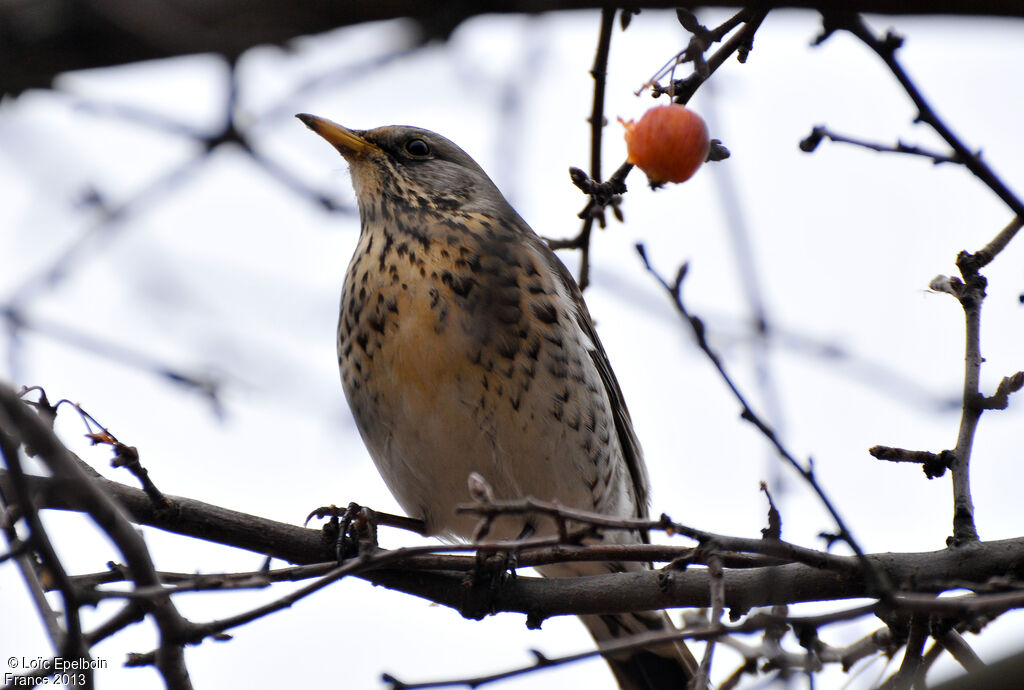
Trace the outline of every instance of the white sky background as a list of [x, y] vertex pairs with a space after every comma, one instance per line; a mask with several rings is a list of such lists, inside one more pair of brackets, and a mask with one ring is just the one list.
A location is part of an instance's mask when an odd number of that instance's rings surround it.
[[[641, 240], [663, 274], [691, 261], [684, 294], [745, 391], [763, 407], [752, 363], [746, 303], [717, 185], [728, 175], [736, 186], [772, 324], [785, 337], [773, 343], [770, 359], [785, 441], [798, 457], [814, 456], [820, 480], [868, 552], [940, 550], [952, 528], [949, 477], [927, 482], [918, 467], [878, 463], [865, 452], [875, 443], [935, 451], [954, 445], [959, 411], [938, 406], [958, 396], [962, 374], [962, 311], [953, 298], [926, 291], [932, 276], [953, 273], [957, 251], [981, 249], [1012, 217], [1007, 208], [962, 168], [825, 143], [811, 156], [796, 147], [815, 124], [876, 141], [942, 147], [928, 127], [911, 124], [914, 109], [879, 59], [845, 33], [811, 49], [820, 24], [813, 13], [770, 14], [747, 64], [727, 63], [691, 103], [734, 154], [727, 163], [707, 166], [690, 182], [651, 193], [638, 170], [627, 179], [626, 223], [595, 234], [589, 305], [632, 412], [654, 483], [653, 511], [713, 532], [757, 537], [766, 520], [759, 480], [775, 480], [787, 539], [814, 547], [833, 525], [804, 485], [780, 465], [739, 411], [631, 247]], [[96, 238], [61, 282], [29, 303], [27, 317], [137, 350], [176, 368], [225, 376], [223, 420], [199, 396], [143, 371], [30, 331], [2, 344], [3, 376], [79, 402], [124, 442], [136, 447], [161, 490], [296, 524], [315, 506], [353, 501], [398, 511], [362, 446], [341, 394], [333, 349], [338, 293], [359, 229], [355, 215], [330, 214], [283, 186], [237, 150], [222, 148], [180, 185]], [[297, 83], [389, 52], [404, 39], [405, 24], [364, 25], [246, 54], [240, 66], [240, 123], [253, 122], [257, 148], [312, 186], [348, 205], [353, 197], [343, 159], [290, 115], [309, 111], [360, 129], [390, 123], [424, 125], [454, 139], [483, 165], [539, 234], [574, 235], [584, 198], [568, 180], [568, 166], [587, 167], [597, 13], [472, 19], [446, 45], [431, 46], [379, 69], [296, 93]], [[131, 122], [75, 109], [67, 95], [139, 108], [206, 130], [219, 126], [227, 68], [214, 57], [194, 57], [69, 75], [59, 81], [65, 93], [30, 92], [0, 107], [0, 302], [89, 229], [103, 226], [97, 213], [74, 206], [89, 183], [113, 203], [124, 202], [197, 151], [192, 141]], [[523, 616], [507, 614], [475, 622], [417, 599], [353, 580], [339, 583], [283, 612], [233, 631], [234, 641], [189, 648], [187, 659], [196, 687], [378, 687], [382, 671], [409, 682], [495, 671], [530, 661], [530, 647], [551, 656], [587, 648], [590, 638], [573, 618], [548, 620], [540, 632], [526, 630]], [[1019, 118], [1024, 105], [1020, 21], [872, 19], [876, 31], [894, 25], [907, 39], [900, 59], [939, 113], [1019, 194], [1024, 193], [1024, 147]], [[631, 94], [686, 41], [673, 14], [646, 12], [613, 36], [606, 110], [605, 175], [626, 157], [617, 116], [638, 118], [654, 102]], [[1009, 411], [984, 415], [975, 444], [973, 478], [978, 527], [984, 540], [1021, 535], [1022, 416], [1018, 399]], [[984, 392], [1022, 366], [1024, 251], [1018, 239], [984, 272], [990, 283], [983, 314]], [[0, 656], [48, 657], [52, 652], [14, 566], [0, 565]], [[159, 569], [210, 572], [256, 569], [261, 557], [145, 529]], [[112, 667], [99, 676], [102, 688], [161, 688], [153, 670], [120, 670], [124, 654], [153, 648], [152, 626], [145, 623], [94, 648]], [[70, 571], [96, 572], [117, 555], [75, 516], [46, 515]], [[503, 688], [613, 687], [604, 663], [592, 661], [504, 682]], [[199, 621], [229, 615], [285, 593], [282, 585], [264, 592], [191, 595], [176, 600], [185, 614]], [[990, 662], [1018, 645], [1022, 617], [1009, 615], [969, 642]], [[109, 451], [87, 448], [76, 416], [64, 411], [57, 427], [66, 441], [107, 476], [134, 483], [108, 466]], [[839, 346], [855, 358], [830, 361], [794, 344], [802, 341]], [[824, 631], [825, 641], [846, 644], [871, 628], [861, 625]], [[716, 668], [729, 673], [737, 659], [720, 649]], [[411, 542], [407, 535], [384, 533], [386, 547]], [[877, 664], [858, 679], [861, 686], [881, 672]], [[114, 609], [101, 606], [91, 625]], [[709, 26], [726, 15], [706, 13]]]

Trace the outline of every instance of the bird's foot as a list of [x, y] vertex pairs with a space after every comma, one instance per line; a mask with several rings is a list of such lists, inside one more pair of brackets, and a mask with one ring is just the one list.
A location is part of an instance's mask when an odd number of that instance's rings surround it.
[[353, 502], [343, 509], [334, 505], [317, 508], [307, 516], [306, 522], [314, 518], [322, 519], [329, 516], [330, 520], [323, 528], [325, 534], [333, 542], [335, 557], [339, 564], [357, 556], [361, 550], [372, 550], [377, 547], [376, 514], [372, 510]]
[[[495, 591], [504, 583], [515, 578], [518, 565], [518, 551], [513, 549], [499, 550], [477, 548], [475, 568], [466, 576], [465, 585], [473, 587], [484, 585], [489, 591]], [[527, 522], [522, 528], [516, 540], [520, 542], [529, 538], [535, 533], [535, 528], [532, 522]], [[476, 542], [482, 540], [486, 533], [481, 530], [475, 535]], [[488, 494], [490, 490], [485, 484]]]
[[464, 582], [467, 586], [475, 588], [480, 587], [495, 592], [503, 584], [515, 578], [518, 565], [517, 553], [509, 551], [491, 551], [477, 550], [474, 569], [468, 572]]
[[479, 620], [498, 611], [496, 600], [502, 588], [516, 577], [517, 557], [514, 552], [508, 551], [478, 550], [476, 555], [474, 568], [466, 572], [463, 582], [466, 592], [459, 612], [468, 619]]

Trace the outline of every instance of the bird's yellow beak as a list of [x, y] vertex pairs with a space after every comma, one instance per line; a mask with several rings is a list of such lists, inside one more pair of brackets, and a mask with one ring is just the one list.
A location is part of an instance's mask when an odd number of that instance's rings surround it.
[[300, 113], [295, 116], [314, 132], [322, 137], [336, 148], [344, 157], [364, 155], [371, 152], [381, 152], [380, 148], [353, 131], [327, 119], [304, 113]]

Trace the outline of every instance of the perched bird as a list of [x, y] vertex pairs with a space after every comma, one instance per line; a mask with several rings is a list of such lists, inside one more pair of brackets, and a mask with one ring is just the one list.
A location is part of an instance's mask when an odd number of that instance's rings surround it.
[[[363, 440], [391, 492], [409, 515], [423, 520], [430, 535], [470, 539], [478, 518], [453, 511], [468, 499], [467, 479], [474, 472], [482, 476], [498, 499], [532, 497], [614, 516], [647, 516], [649, 483], [641, 452], [623, 397], [576, 283], [557, 257], [510, 205], [480, 166], [458, 146], [435, 132], [403, 125], [353, 131], [323, 118], [301, 113], [298, 118], [338, 150], [349, 164], [361, 218], [361, 234], [344, 280], [337, 337], [338, 358], [344, 390]], [[671, 644], [606, 657], [621, 687], [628, 690], [685, 689], [697, 665], [684, 645]], [[581, 616], [597, 642], [649, 630], [672, 629], [665, 612]], [[493, 525], [489, 536], [501, 538], [554, 533], [554, 522], [540, 517], [504, 516]], [[644, 563], [563, 563], [537, 568], [545, 577], [571, 576], [640, 569]], [[648, 540], [645, 533], [609, 530], [604, 543], [638, 544]]]

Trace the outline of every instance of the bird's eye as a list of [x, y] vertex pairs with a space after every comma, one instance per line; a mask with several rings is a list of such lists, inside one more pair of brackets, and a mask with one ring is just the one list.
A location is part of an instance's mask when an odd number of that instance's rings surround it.
[[405, 151], [410, 155], [416, 157], [425, 157], [429, 155], [431, 151], [426, 142], [419, 138], [415, 138], [406, 142], [405, 147]]

